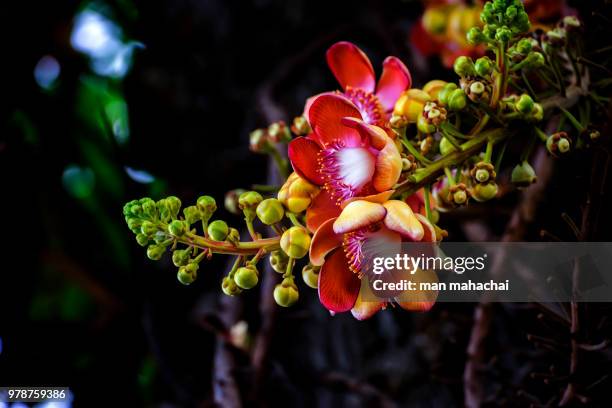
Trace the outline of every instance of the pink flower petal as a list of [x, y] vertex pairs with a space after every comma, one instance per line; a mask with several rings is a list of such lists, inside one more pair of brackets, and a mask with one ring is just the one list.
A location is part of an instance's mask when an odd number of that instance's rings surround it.
[[373, 92], [375, 87], [375, 77], [374, 70], [370, 61], [363, 51], [353, 44], [349, 42], [338, 42], [329, 48], [326, 55], [328, 65], [341, 86], [345, 91], [347, 87], [359, 88], [369, 92]]
[[391, 111], [393, 109], [396, 102], [402, 92], [411, 87], [412, 81], [410, 73], [407, 67], [396, 57], [387, 57], [383, 63], [383, 72], [378, 83], [376, 94], [380, 101], [387, 111]]

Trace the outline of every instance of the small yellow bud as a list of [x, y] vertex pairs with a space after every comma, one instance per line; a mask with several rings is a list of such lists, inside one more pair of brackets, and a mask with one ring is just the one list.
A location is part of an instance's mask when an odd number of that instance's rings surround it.
[[297, 259], [304, 257], [308, 253], [310, 246], [311, 238], [307, 230], [301, 227], [295, 226], [284, 232], [281, 238], [280, 245], [282, 249], [289, 257]]

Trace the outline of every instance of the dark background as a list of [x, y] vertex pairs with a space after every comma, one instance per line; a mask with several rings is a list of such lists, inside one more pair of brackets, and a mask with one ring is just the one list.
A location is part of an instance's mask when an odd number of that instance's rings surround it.
[[[390, 310], [363, 324], [347, 316], [332, 317], [320, 306], [315, 292], [301, 285], [299, 306], [291, 309], [269, 308], [269, 297], [250, 292], [238, 300], [222, 299], [219, 286], [226, 260], [219, 256], [204, 266], [197, 281], [189, 287], [178, 284], [171, 261], [150, 262], [125, 225], [120, 211], [124, 202], [143, 196], [162, 197], [173, 193], [188, 204], [206, 192], [221, 201], [226, 190], [267, 181], [266, 159], [248, 152], [248, 131], [278, 119], [290, 120], [301, 113], [306, 97], [337, 86], [323, 59], [326, 48], [337, 40], [352, 40], [368, 53], [378, 74], [382, 59], [390, 54], [400, 57], [411, 69], [416, 87], [433, 78], [453, 78], [436, 60], [416, 57], [408, 44], [408, 30], [423, 8], [418, 3], [401, 1], [154, 1], [108, 0], [103, 11], [122, 28], [124, 40], [137, 40], [146, 47], [134, 51], [132, 70], [123, 78], [106, 78], [93, 73], [88, 59], [69, 45], [74, 16], [88, 3], [64, 1], [15, 2], [2, 6], [3, 47], [2, 130], [0, 137], [0, 176], [3, 235], [0, 287], [0, 384], [71, 386], [77, 406], [211, 406], [214, 394], [228, 387], [218, 375], [226, 369], [236, 378], [242, 401], [247, 405], [463, 406], [464, 368], [474, 305], [438, 305], [425, 316]], [[525, 332], [567, 333], [566, 325], [554, 322], [542, 328], [537, 307], [497, 306], [485, 366], [489, 400], [523, 406], [555, 396], [562, 385], [545, 385], [530, 374], [556, 363], [562, 373], [568, 364], [563, 347], [560, 353], [536, 351]], [[558, 215], [565, 211], [578, 220], [583, 194], [567, 195], [568, 188], [589, 185], [591, 155], [570, 160], [554, 179], [536, 228], [531, 226], [524, 239], [538, 239], [539, 227], [551, 228], [563, 239], [572, 239]], [[248, 354], [224, 345], [227, 322], [246, 319], [264, 362], [251, 362]], [[113, 125], [105, 115], [108, 99], [126, 103], [130, 139], [122, 143], [113, 136]], [[34, 68], [43, 55], [52, 55], [62, 67], [57, 82], [49, 91], [41, 88], [34, 79]], [[499, 237], [519, 197], [512, 194], [480, 219]], [[580, 12], [606, 34], [607, 7], [594, 3]], [[593, 381], [610, 372], [609, 354], [592, 366]], [[128, 175], [125, 166], [149, 172], [155, 180], [144, 185]], [[611, 380], [606, 378], [590, 391], [595, 405], [599, 394]], [[604, 215], [596, 239], [607, 239], [608, 216]], [[221, 209], [219, 215], [238, 225], [240, 220]], [[466, 239], [457, 227], [451, 239]], [[608, 45], [595, 30], [594, 41]], [[601, 336], [610, 335], [607, 322]]]

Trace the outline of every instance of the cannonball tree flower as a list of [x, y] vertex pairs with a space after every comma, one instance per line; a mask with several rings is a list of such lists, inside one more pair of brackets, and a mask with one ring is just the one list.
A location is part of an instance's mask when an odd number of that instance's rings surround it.
[[398, 181], [402, 166], [400, 153], [395, 143], [382, 128], [365, 122], [359, 109], [343, 95], [326, 93], [315, 97], [308, 106], [307, 116], [313, 131], [307, 137], [299, 137], [290, 142], [288, 150], [289, 158], [296, 173], [302, 178], [323, 189], [313, 199], [306, 215], [307, 225], [311, 231], [315, 231], [321, 223], [340, 214], [340, 207], [343, 202], [354, 197], [380, 194], [387, 200], [392, 193], [392, 188]]
[[386, 127], [391, 112], [401, 92], [411, 87], [412, 81], [409, 70], [397, 57], [389, 56], [383, 62], [383, 70], [377, 84], [373, 67], [367, 55], [355, 45], [349, 42], [338, 42], [329, 48], [326, 55], [328, 65], [343, 89], [343, 93], [357, 108], [361, 114], [362, 118], [366, 123]]
[[[389, 248], [395, 248], [399, 251], [401, 242], [436, 242], [436, 234], [433, 226], [423, 215], [413, 212], [408, 204], [399, 200], [382, 200], [378, 197], [365, 199], [357, 199], [348, 203], [338, 217], [329, 219], [318, 228], [312, 239], [310, 250], [310, 261], [312, 265], [321, 266], [319, 274], [318, 288], [320, 302], [331, 312], [345, 312], [350, 310], [354, 317], [360, 320], [368, 318], [386, 306], [387, 301], [365, 301], [361, 281], [364, 274], [365, 263], [364, 247], [373, 240], [378, 240]], [[413, 301], [403, 301], [399, 298], [394, 299], [405, 310], [420, 311], [429, 310], [435, 302], [430, 293], [422, 293]], [[434, 272], [422, 272], [431, 274]]]

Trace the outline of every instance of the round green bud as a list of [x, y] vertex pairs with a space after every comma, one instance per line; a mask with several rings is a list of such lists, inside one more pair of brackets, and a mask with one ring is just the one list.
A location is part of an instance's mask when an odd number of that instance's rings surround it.
[[289, 307], [296, 303], [299, 297], [298, 289], [294, 282], [293, 278], [285, 278], [281, 284], [277, 284], [274, 290], [273, 295], [276, 303], [280, 306], [285, 307]]
[[454, 151], [455, 151], [455, 147], [453, 145], [446, 137], [442, 137], [439, 147], [440, 153], [442, 155], [446, 155]]
[[206, 195], [199, 197], [196, 202], [196, 205], [200, 212], [200, 219], [205, 222], [209, 220], [213, 214], [217, 209], [216, 201], [213, 197]]
[[188, 285], [192, 283], [196, 280], [199, 267], [198, 263], [190, 263], [186, 265], [179, 268], [177, 274], [177, 278], [180, 283], [184, 285]]
[[475, 65], [475, 70], [477, 74], [483, 77], [490, 75], [493, 69], [493, 61], [489, 58], [485, 56], [480, 58], [476, 60]]
[[526, 94], [522, 94], [516, 103], [515, 106], [517, 110], [518, 111], [524, 114], [528, 114], [531, 113], [534, 107], [534, 102], [532, 98], [530, 96]]
[[210, 238], [216, 241], [224, 241], [227, 237], [229, 233], [229, 228], [226, 222], [222, 220], [216, 220], [209, 224], [207, 231]]
[[184, 221], [178, 220], [173, 220], [168, 226], [168, 232], [173, 235], [179, 237], [183, 235], [187, 230], [188, 232], [188, 227]]
[[133, 205], [137, 204], [138, 203], [137, 200], [131, 200], [131, 201], [125, 204], [123, 208], [123, 215], [129, 218], [133, 216], [131, 209]]
[[533, 46], [532, 39], [528, 38], [522, 38], [515, 46], [515, 51], [523, 55], [528, 55], [531, 51]]
[[251, 265], [246, 266], [238, 268], [234, 275], [234, 280], [238, 287], [245, 289], [250, 289], [256, 286], [258, 282], [258, 273], [255, 267]]
[[489, 181], [488, 183], [480, 183], [476, 184], [472, 190], [472, 197], [477, 201], [482, 202], [487, 201], [497, 196], [498, 189], [498, 185], [493, 181]]
[[520, 188], [522, 187], [526, 187], [536, 182], [537, 177], [533, 168], [527, 161], [523, 161], [522, 163], [518, 164], [513, 168], [511, 176], [511, 182]]
[[179, 213], [182, 204], [180, 199], [174, 196], [170, 196], [165, 199], [167, 210], [171, 218], [172, 219], [176, 219]]
[[470, 93], [477, 95], [478, 95], [482, 94], [485, 90], [485, 86], [482, 82], [476, 81], [475, 81], [471, 83], [469, 89]]
[[454, 66], [454, 70], [460, 77], [474, 76], [476, 73], [473, 62], [471, 58], [466, 56], [459, 56], [455, 61]]
[[143, 222], [141, 219], [137, 218], [129, 218], [127, 221], [128, 227], [131, 231], [137, 234], [141, 231], [141, 227]]
[[527, 57], [526, 60], [525, 64], [525, 68], [532, 69], [534, 69], [543, 66], [545, 63], [545, 59], [542, 53], [538, 52], [530, 52]]
[[282, 274], [285, 273], [288, 263], [289, 259], [287, 255], [282, 251], [278, 250], [272, 252], [269, 257], [269, 262], [272, 268], [277, 272]]
[[283, 233], [280, 243], [281, 248], [290, 258], [298, 259], [303, 257], [308, 253], [310, 246], [311, 238], [307, 230], [303, 227], [293, 226]]
[[158, 228], [153, 222], [149, 221], [143, 221], [141, 227], [141, 233], [149, 237], [153, 236], [158, 230]]
[[140, 203], [143, 211], [143, 214], [148, 218], [155, 218], [157, 215], [157, 209], [155, 201], [154, 201], [150, 198], [143, 198]]
[[157, 260], [161, 259], [162, 256], [165, 251], [166, 248], [164, 246], [156, 244], [151, 244], [147, 249], [147, 257], [152, 260]]
[[320, 267], [313, 266], [312, 264], [307, 264], [309, 265], [304, 266], [302, 270], [302, 277], [305, 283], [310, 287], [314, 289], [318, 289], [318, 282]]
[[256, 209], [256, 213], [261, 222], [267, 225], [271, 225], [279, 222], [283, 219], [284, 215], [284, 209], [282, 203], [278, 199], [274, 198], [270, 198], [265, 200], [264, 200], [258, 205]]
[[226, 193], [224, 200], [224, 206], [226, 210], [233, 214], [240, 214], [241, 210], [240, 210], [238, 201], [240, 195], [247, 191], [246, 190], [240, 189], [235, 189]]
[[517, 8], [513, 6], [510, 6], [506, 9], [505, 14], [505, 15], [508, 21], [510, 22], [517, 16], [518, 12]]
[[223, 278], [222, 283], [222, 290], [226, 295], [231, 296], [235, 296], [241, 293], [242, 291], [237, 285], [233, 279], [227, 276]]
[[186, 222], [190, 225], [202, 219], [202, 214], [198, 207], [196, 206], [190, 206], [183, 209], [183, 213], [185, 217]]
[[189, 249], [179, 250], [178, 249], [173, 252], [172, 257], [173, 264], [177, 267], [184, 266], [188, 264], [191, 257], [191, 252]]
[[143, 247], [147, 246], [149, 242], [149, 237], [144, 234], [141, 233], [136, 235], [136, 240], [139, 245]]
[[446, 106], [448, 103], [448, 101], [450, 94], [458, 88], [456, 84], [451, 82], [450, 82], [445, 85], [441, 89], [438, 94], [438, 101], [442, 106]]
[[512, 32], [508, 27], [504, 26], [502, 26], [496, 30], [495, 39], [501, 42], [506, 43], [512, 38]]
[[417, 121], [417, 127], [422, 133], [429, 134], [434, 133], [436, 130], [436, 126], [431, 123], [428, 122], [426, 118], [422, 115], [420, 115]]
[[476, 180], [480, 183], [483, 183], [489, 180], [490, 176], [490, 174], [488, 170], [484, 169], [478, 169], [477, 171], [476, 169], [475, 176]]
[[453, 202], [458, 205], [462, 205], [466, 203], [468, 196], [467, 197], [467, 192], [464, 190], [459, 190], [454, 193], [453, 194], [452, 199], [453, 197]]
[[487, 39], [482, 30], [478, 27], [473, 27], [467, 32], [466, 36], [467, 40], [470, 44], [475, 45], [485, 42]]
[[258, 192], [254, 191], [247, 191], [239, 196], [239, 201], [238, 199], [239, 208], [243, 210], [248, 209], [254, 209], [263, 201], [263, 197]]
[[455, 89], [450, 95], [448, 99], [448, 109], [455, 111], [461, 111], [466, 107], [467, 103], [467, 98], [464, 91], [461, 89]]

